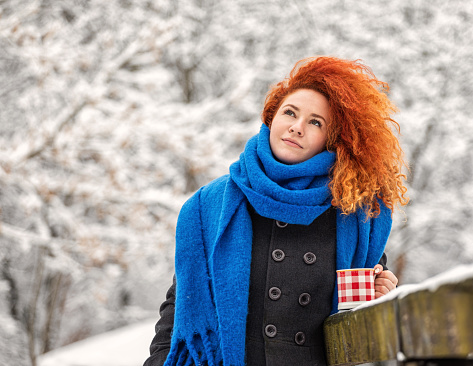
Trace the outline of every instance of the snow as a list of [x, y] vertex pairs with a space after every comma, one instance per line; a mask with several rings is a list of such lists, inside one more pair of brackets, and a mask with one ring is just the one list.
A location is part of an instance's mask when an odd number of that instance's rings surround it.
[[392, 300], [396, 298], [402, 299], [412, 293], [427, 290], [434, 292], [441, 286], [448, 284], [460, 283], [468, 279], [473, 278], [473, 264], [469, 265], [460, 265], [450, 270], [428, 279], [418, 284], [408, 284], [400, 286], [386, 295], [374, 300], [364, 303], [351, 310], [353, 311], [376, 305], [380, 303]]
[[86, 339], [52, 351], [38, 357], [38, 366], [141, 366], [149, 355], [149, 346], [154, 335], [154, 326], [157, 319], [151, 319], [91, 337]]
[[[157, 319], [150, 319], [95, 336], [86, 339], [52, 351], [39, 357], [37, 366], [135, 366], [142, 365], [149, 354], [148, 347], [154, 335], [154, 325]], [[380, 298], [361, 305], [351, 311], [355, 311], [397, 298], [402, 298], [412, 293], [424, 290], [435, 291], [442, 285], [459, 283], [473, 277], [473, 265], [460, 265], [446, 272], [433, 277], [419, 284], [402, 285], [388, 294]]]
[[[269, 85], [283, 79], [296, 61], [306, 56], [327, 55], [365, 61], [379, 78], [391, 84], [390, 96], [402, 112], [394, 116], [401, 126], [401, 143], [411, 168], [408, 185], [411, 202], [395, 219], [387, 248], [388, 266], [403, 283], [417, 283], [460, 264], [473, 263], [473, 132], [472, 31], [473, 3], [459, 0], [422, 2], [409, 0], [369, 2], [341, 1], [293, 1], [281, 11], [281, 1], [238, 0], [217, 2], [189, 0], [81, 1], [73, 0], [47, 1], [0, 0], [0, 85], [0, 255], [0, 271], [11, 278], [0, 286], [0, 318], [9, 328], [0, 328], [0, 364], [25, 365], [26, 349], [60, 348], [66, 344], [156, 315], [173, 274], [174, 233], [177, 216], [182, 203], [200, 186], [225, 173], [243, 149], [246, 139], [258, 131], [264, 98]], [[26, 319], [35, 319], [36, 337], [28, 337]], [[12, 312], [26, 315], [16, 322]]]
[[[154, 325], [157, 319], [150, 319], [131, 325], [95, 336], [52, 351], [39, 357], [37, 366], [113, 366], [127, 366], [142, 365], [149, 354], [148, 347], [154, 335]], [[433, 277], [419, 284], [402, 285], [388, 294], [380, 298], [361, 305], [351, 311], [355, 311], [397, 298], [402, 298], [412, 293], [424, 290], [435, 292], [440, 286], [462, 282], [473, 277], [473, 265], [460, 265], [446, 272]]]

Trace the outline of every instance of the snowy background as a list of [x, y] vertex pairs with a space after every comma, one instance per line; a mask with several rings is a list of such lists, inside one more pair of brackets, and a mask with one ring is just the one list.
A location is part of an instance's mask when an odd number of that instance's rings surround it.
[[0, 365], [36, 365], [38, 355], [113, 329], [158, 319], [158, 308], [172, 279], [175, 221], [181, 205], [199, 186], [228, 171], [228, 165], [237, 158], [248, 138], [259, 130], [261, 109], [268, 86], [284, 77], [300, 57], [328, 55], [365, 61], [379, 78], [391, 85], [391, 96], [400, 110], [395, 119], [401, 124], [402, 144], [411, 168], [408, 184], [411, 203], [396, 217], [388, 248], [388, 264], [404, 284], [417, 283], [462, 263], [473, 263], [473, 1], [369, 0], [171, 0], [0, 0]]

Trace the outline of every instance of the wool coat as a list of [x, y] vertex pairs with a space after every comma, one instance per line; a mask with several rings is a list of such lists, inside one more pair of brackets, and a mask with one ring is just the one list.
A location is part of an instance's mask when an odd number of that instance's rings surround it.
[[[253, 228], [252, 254], [246, 335], [246, 362], [248, 366], [326, 365], [323, 335], [323, 322], [330, 313], [335, 282], [336, 242], [336, 210], [331, 208], [321, 215], [310, 225], [292, 225], [260, 216], [249, 205], [248, 210], [250, 214]], [[146, 360], [144, 366], [162, 366], [169, 352], [174, 319], [175, 280], [167, 293], [166, 298], [160, 308], [161, 317], [156, 326], [156, 334], [150, 347], [151, 356]], [[386, 269], [386, 258], [384, 254], [379, 263]]]
[[[250, 280], [253, 243], [253, 223], [248, 208], [249, 203], [260, 216], [294, 225], [309, 225], [331, 207], [330, 172], [336, 160], [336, 152], [324, 151], [298, 164], [287, 165], [277, 161], [272, 153], [269, 140], [271, 131], [263, 124], [259, 133], [248, 140], [240, 159], [230, 166], [229, 173], [200, 188], [182, 207], [177, 221], [175, 262], [176, 280], [175, 312], [170, 350], [164, 366], [188, 366], [193, 363], [205, 365], [246, 366], [246, 343], [249, 303]], [[378, 198], [380, 213], [376, 218], [369, 218], [362, 208], [346, 216], [341, 209], [336, 208], [336, 269], [373, 267], [381, 259], [391, 228], [391, 210]], [[279, 339], [283, 334], [275, 324], [266, 324], [264, 333], [270, 338]], [[338, 299], [336, 290], [332, 299], [331, 313], [337, 311]], [[298, 343], [305, 343], [304, 335], [297, 334]], [[307, 261], [312, 261], [316, 255], [307, 253]]]

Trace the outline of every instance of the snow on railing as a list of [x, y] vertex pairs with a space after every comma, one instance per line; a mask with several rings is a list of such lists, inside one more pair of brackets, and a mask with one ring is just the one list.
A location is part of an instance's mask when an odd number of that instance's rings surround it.
[[324, 326], [327, 360], [329, 365], [354, 365], [362, 363], [397, 360], [398, 365], [419, 365], [429, 361], [434, 365], [473, 365], [473, 265], [462, 265], [418, 284], [400, 286], [387, 295], [359, 306], [353, 310], [335, 314], [326, 320]]

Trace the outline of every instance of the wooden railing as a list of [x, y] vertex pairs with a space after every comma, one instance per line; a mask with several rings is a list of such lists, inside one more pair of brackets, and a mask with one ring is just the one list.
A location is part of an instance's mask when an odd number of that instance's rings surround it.
[[329, 365], [356, 365], [366, 363], [395, 360], [394, 364], [408, 366], [431, 366], [464, 365], [473, 366], [473, 266], [463, 266], [418, 285], [401, 286], [385, 297], [350, 311], [340, 312], [326, 319], [324, 326], [327, 360]]

